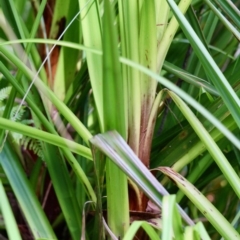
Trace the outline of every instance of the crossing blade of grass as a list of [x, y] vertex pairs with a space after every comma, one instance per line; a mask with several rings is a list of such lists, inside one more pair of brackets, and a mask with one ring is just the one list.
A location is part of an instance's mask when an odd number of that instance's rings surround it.
[[168, 91], [169, 94], [178, 107], [189, 122], [198, 136], [205, 145], [207, 149], [221, 170], [227, 180], [232, 187], [238, 197], [240, 198], [240, 188], [239, 190], [240, 183], [240, 179], [239, 177], [230, 164], [216, 143], [211, 137], [210, 135], [190, 109], [177, 95], [172, 92]]
[[240, 40], [240, 32], [225, 18], [221, 13], [209, 0], [205, 0], [205, 1], [213, 12], [214, 12], [223, 23], [228, 30], [229, 28], [229, 32], [230, 30], [238, 40], [239, 42]]
[[[96, 202], [96, 197], [93, 189], [85, 173], [71, 152], [69, 145], [68, 144], [66, 148], [62, 148], [62, 151], [75, 172], [78, 179], [82, 182], [83, 182], [86, 187], [86, 191], [92, 201]], [[26, 98], [26, 100], [29, 106], [34, 113], [38, 118], [41, 123], [45, 128], [48, 131], [59, 138], [59, 137], [53, 126], [51, 125], [35, 103], [30, 97], [29, 94]], [[23, 97], [25, 93], [23, 89], [20, 87], [18, 83], [14, 78], [9, 72], [4, 65], [0, 62], [0, 70], [3, 74], [9, 81], [21, 96]], [[91, 153], [90, 150], [84, 147], [88, 156], [84, 156], [88, 159], [92, 159]], [[66, 139], [61, 139], [63, 140], [59, 140], [64, 144], [62, 145], [66, 144]], [[29, 128], [29, 133], [31, 133], [33, 129], [32, 127], [30, 130]], [[49, 143], [53, 143], [54, 142], [53, 138]], [[76, 144], [75, 142], [71, 141], [70, 144]], [[22, 129], [22, 125], [21, 127], [19, 126], [18, 130]], [[39, 136], [38, 132], [36, 136], [35, 134], [33, 137]], [[14, 122], [11, 122], [10, 125], [14, 125]], [[35, 129], [39, 132], [41, 130]], [[61, 146], [59, 145], [55, 145], [59, 147]], [[80, 146], [79, 144], [78, 147]]]
[[[63, 102], [59, 100], [51, 90], [37, 77], [35, 82], [36, 86], [40, 92], [46, 96], [58, 109], [79, 134], [84, 140], [88, 145], [88, 139], [92, 138], [91, 137], [91, 134], [87, 129], [81, 122]], [[14, 62], [24, 74], [28, 79], [30, 82], [35, 77], [34, 73], [28, 68], [25, 65], [22, 61], [13, 54], [6, 49], [3, 48], [5, 47], [0, 46], [0, 51], [10, 60]]]
[[130, 66], [138, 68], [141, 71], [156, 79], [157, 81], [163, 85], [176, 93], [190, 105], [192, 106], [207, 119], [217, 127], [238, 149], [240, 149], [240, 143], [239, 139], [234, 136], [226, 127], [203, 106], [199, 103], [193, 98], [181, 89], [171, 82], [165, 78], [164, 78], [144, 67], [128, 59], [121, 57], [120, 60], [123, 63]]
[[70, 177], [64, 157], [60, 150], [56, 147], [47, 143], [43, 143], [43, 153], [51, 180], [60, 206], [66, 222], [69, 231], [73, 240], [79, 240], [81, 233], [81, 214], [80, 216], [81, 209], [77, 201], [72, 180]]
[[17, 155], [13, 148], [7, 140], [5, 145], [0, 155], [0, 162], [10, 184], [17, 199], [21, 209], [30, 228], [35, 239], [43, 238], [46, 239], [57, 239], [46, 217], [28, 181], [20, 163]]
[[[36, 17], [30, 34], [30, 38], [33, 38], [35, 35], [38, 29], [38, 27], [44, 8], [46, 4], [47, 0], [45, 0], [41, 2], [38, 13]], [[14, 102], [14, 100], [16, 96], [16, 92], [15, 88], [13, 88], [9, 97], [3, 116], [5, 118], [9, 118], [11, 109], [12, 109]], [[29, 43], [24, 43], [26, 47], [26, 54], [28, 55], [33, 45], [33, 43], [31, 42]], [[16, 77], [17, 81], [18, 80], [22, 78], [22, 72], [20, 71], [18, 71]], [[1, 131], [0, 134], [0, 139], [3, 140], [4, 135], [4, 131]], [[17, 20], [16, 17], [15, 18], [10, 20], [12, 23], [13, 24], [19, 21], [15, 21]], [[10, 17], [11, 19], [11, 14], [9, 15], [5, 15], [5, 17]], [[4, 2], [4, 4], [8, 4], [11, 2]], [[3, 7], [8, 9], [8, 5], [7, 5]], [[17, 14], [12, 14], [15, 15]], [[12, 12], [14, 12], [13, 10]], [[1, 62], [0, 64], [2, 64]]]
[[200, 191], [199, 191], [181, 175], [173, 171], [171, 168], [167, 167], [159, 167], [158, 169], [166, 175], [170, 177], [176, 184], [203, 214], [220, 234], [226, 239], [236, 240], [240, 238], [239, 234], [224, 217], [214, 206], [214, 205], [209, 202]]
[[194, 227], [195, 231], [197, 231], [201, 237], [201, 239], [208, 240], [210, 240], [210, 238], [202, 222], [198, 222]]
[[[135, 68], [156, 79], [162, 84], [168, 88], [174, 91], [180, 96], [189, 104], [193, 106], [196, 109], [211, 122], [219, 129], [220, 129], [225, 136], [239, 149], [240, 149], [240, 143], [238, 139], [227, 129], [215, 118], [201, 105], [172, 83], [166, 79], [161, 77], [157, 74], [152, 72], [148, 69], [128, 59], [121, 57], [120, 56], [120, 61], [125, 64]], [[26, 66], [23, 64], [13, 55], [4, 50], [3, 46], [0, 45], [0, 50], [8, 57], [19, 67], [23, 68], [26, 70]], [[79, 132], [80, 136], [84, 136], [83, 134], [84, 130], [82, 131], [81, 132], [82, 126], [80, 126], [76, 123], [76, 117], [71, 117], [72, 113], [68, 111], [66, 115], [63, 111], [63, 113], [69, 121], [70, 122], [71, 122], [73, 126], [79, 126], [75, 129]], [[65, 46], [69, 46], [74, 47], [77, 49], [84, 49], [95, 53], [101, 55], [101, 52], [79, 45], [77, 45], [65, 43], [60, 42], [59, 44]], [[44, 42], [48, 43], [56, 43], [56, 41], [52, 40], [46, 41], [48, 40], [42, 40]], [[31, 76], [31, 74], [27, 70], [26, 74]], [[62, 105], [62, 103], [57, 102], [57, 106]], [[41, 41], [41, 40], [29, 40], [38, 42]], [[40, 82], [41, 86], [42, 86], [41, 89], [46, 87], [44, 87]], [[55, 96], [51, 95], [50, 99]], [[84, 139], [87, 141], [88, 137]], [[13, 41], [16, 42], [22, 42], [20, 41]], [[86, 135], [89, 136], [89, 133]], [[44, 89], [43, 92], [45, 93]]]
[[208, 82], [201, 78], [194, 76], [196, 75], [191, 74], [184, 70], [180, 68], [169, 62], [165, 61], [163, 65], [163, 69], [173, 74], [183, 80], [191, 84], [200, 88], [203, 88], [208, 92], [217, 96], [219, 96], [219, 94], [215, 87], [213, 86]]
[[239, 30], [240, 26], [239, 17], [240, 13], [239, 9], [235, 6], [233, 2], [229, 0], [224, 1], [214, 0], [215, 3], [218, 4], [218, 5], [226, 14], [234, 23], [237, 27]]
[[215, 86], [232, 115], [236, 122], [240, 129], [240, 116], [239, 112], [240, 106], [240, 100], [223, 74], [214, 61], [211, 56], [202, 43], [184, 16], [178, 8], [176, 4], [173, 0], [167, 0], [170, 6], [184, 33], [190, 42], [195, 52], [203, 66], [207, 74], [212, 82]]
[[44, 131], [33, 128], [20, 123], [14, 122], [10, 120], [2, 118], [0, 118], [0, 128], [2, 129], [6, 129], [11, 131], [18, 132], [26, 136], [27, 136], [38, 139], [45, 142], [52, 144], [59, 147], [65, 148], [69, 148], [71, 151], [83, 156], [87, 158], [88, 159], [92, 160], [91, 152], [89, 148], [86, 147], [67, 139], [60, 137], [56, 135], [45, 132]]
[[[164, 78], [144, 67], [126, 58], [120, 57], [120, 61], [125, 64], [129, 66], [133, 67], [157, 80], [157, 81], [176, 93], [190, 105], [192, 106], [219, 129], [239, 150], [240, 148], [240, 141], [222, 124], [211, 114], [201, 105], [194, 99], [168, 80]], [[30, 79], [33, 74], [29, 72], [25, 66], [13, 55], [4, 49], [4, 47], [0, 45], [0, 49], [4, 54], [7, 57], [17, 66], [25, 70], [26, 75], [28, 75]], [[85, 136], [83, 134], [84, 130], [81, 128], [84, 126], [79, 126], [75, 116], [71, 117], [72, 113], [68, 111], [69, 114], [66, 114], [65, 116], [73, 126], [76, 126], [76, 129], [81, 136]], [[85, 47], [85, 46], [71, 44], [69, 43], [59, 42], [59, 45], [73, 47], [77, 49], [83, 49], [89, 51], [98, 55], [102, 55], [101, 51]], [[35, 39], [33, 40], [25, 40], [28, 41], [40, 42], [51, 43], [57, 43], [53, 40]], [[62, 103], [57, 101], [57, 106], [61, 108]], [[56, 101], [55, 97], [50, 94], [50, 96], [46, 94], [49, 98], [54, 97], [54, 102]], [[20, 40], [16, 41], [11, 41], [11, 43], [23, 42]], [[40, 89], [45, 89], [44, 85], [40, 84]], [[88, 142], [88, 138], [84, 138], [85, 141]], [[9, 44], [8, 42], [4, 44]], [[46, 91], [42, 90], [44, 93]], [[64, 106], [64, 110], [65, 108], [67, 106]], [[89, 133], [86, 135], [89, 136]]]
[[21, 238], [19, 230], [15, 219], [10, 205], [5, 191], [2, 182], [0, 178], [0, 210], [2, 213], [4, 221], [8, 236], [10, 240], [21, 240]]
[[[151, 199], [161, 208], [162, 207], [161, 196], [168, 195], [168, 193], [164, 187], [160, 184], [152, 174], [138, 158], [132, 150], [119, 134], [115, 131], [111, 131], [113, 132], [108, 132], [103, 134], [99, 134], [93, 137], [90, 141], [93, 145], [104, 153], [130, 177], [148, 196]], [[185, 221], [190, 225], [195, 225], [192, 221], [180, 207], [179, 209], [181, 214]]]
[[123, 240], [130, 240], [134, 239], [135, 236], [137, 232], [142, 227], [147, 234], [150, 239], [159, 239], [159, 236], [157, 232], [156, 233], [157, 229], [153, 229], [155, 228], [150, 224], [145, 221], [134, 221], [131, 225], [124, 237]]
[[[122, 80], [121, 73], [121, 68], [119, 60], [119, 56], [117, 46], [117, 33], [114, 24], [113, 10], [110, 1], [106, 0], [104, 3], [103, 30], [103, 108], [103, 121], [104, 131], [107, 131], [115, 129], [121, 134], [124, 139], [127, 139], [127, 111], [126, 102], [124, 99], [126, 95], [126, 86]], [[129, 225], [129, 211], [128, 192], [127, 177], [121, 170], [108, 159], [106, 160], [106, 173], [107, 195], [107, 205], [108, 223], [110, 228], [116, 236], [122, 238]]]

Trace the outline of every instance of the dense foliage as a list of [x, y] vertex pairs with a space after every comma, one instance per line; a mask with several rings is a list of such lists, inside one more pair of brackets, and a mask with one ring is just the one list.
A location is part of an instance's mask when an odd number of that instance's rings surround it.
[[182, 239], [240, 239], [240, 98], [240, 47], [239, 0], [230, 1], [172, 0], [46, 0], [38, 1], [14, 0], [0, 0], [0, 138], [1, 142], [0, 163], [0, 239], [16, 240], [21, 239]]

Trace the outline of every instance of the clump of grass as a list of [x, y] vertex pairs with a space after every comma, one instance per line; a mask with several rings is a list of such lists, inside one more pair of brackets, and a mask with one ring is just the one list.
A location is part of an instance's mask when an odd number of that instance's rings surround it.
[[[27, 235], [34, 239], [131, 239], [135, 238], [166, 239], [217, 239], [221, 236], [227, 239], [239, 239], [239, 162], [239, 126], [240, 90], [238, 71], [240, 62], [238, 49], [240, 37], [238, 19], [239, 1], [222, 3], [206, 1], [178, 1], [178, 7], [173, 0], [112, 1], [83, 0], [75, 1], [32, 1], [0, 1], [2, 11], [0, 15], [1, 60], [0, 70], [3, 75], [0, 82], [0, 99], [4, 101], [0, 121], [2, 150], [0, 154], [0, 237], [12, 239], [26, 239]], [[14, 207], [12, 198], [6, 196], [13, 192], [19, 207]], [[14, 141], [15, 131], [25, 140]], [[29, 114], [24, 114], [23, 103], [28, 105]]]

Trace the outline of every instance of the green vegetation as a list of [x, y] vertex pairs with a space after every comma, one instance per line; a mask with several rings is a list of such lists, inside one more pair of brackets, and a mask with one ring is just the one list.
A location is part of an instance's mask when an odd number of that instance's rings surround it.
[[240, 34], [239, 13], [240, 1], [162, 0], [58, 0], [52, 1], [0, 0], [0, 165], [0, 239], [70, 239], [74, 240], [85, 239], [188, 239], [240, 239], [240, 75]]

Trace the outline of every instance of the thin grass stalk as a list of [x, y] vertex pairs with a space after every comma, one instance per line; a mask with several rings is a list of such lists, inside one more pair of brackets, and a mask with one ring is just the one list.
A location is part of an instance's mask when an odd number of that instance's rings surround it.
[[[117, 36], [114, 24], [113, 10], [110, 1], [106, 0], [104, 3], [103, 30], [103, 102], [104, 124], [104, 131], [107, 131], [111, 129], [115, 129], [122, 135], [124, 139], [127, 139], [127, 125], [126, 121], [127, 109], [125, 105], [124, 99], [126, 95], [126, 89], [122, 80], [121, 71], [117, 46]], [[118, 237], [122, 238], [127, 230], [129, 225], [129, 214], [128, 191], [127, 178], [121, 170], [108, 159], [106, 160], [106, 173], [107, 195], [108, 200], [107, 205], [108, 224], [111, 230]]]

